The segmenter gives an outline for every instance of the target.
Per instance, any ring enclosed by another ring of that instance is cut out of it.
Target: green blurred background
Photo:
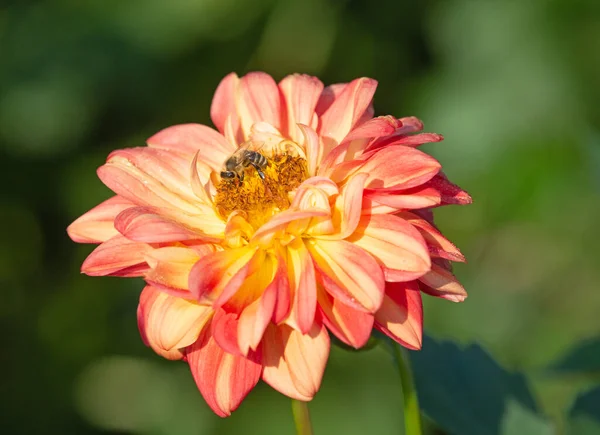
[[[344,82],[363,75],[375,78],[380,82],[375,101],[377,114],[416,115],[425,121],[426,130],[445,134],[446,140],[425,149],[441,160],[449,177],[472,194],[475,204],[438,210],[438,225],[464,252],[470,262],[455,269],[471,296],[462,305],[426,298],[425,326],[430,335],[466,343],[476,340],[506,368],[525,371],[546,413],[563,427],[564,412],[583,383],[546,376],[542,369],[582,339],[600,334],[599,188],[600,184],[600,3],[596,0],[531,0],[527,1],[455,0],[404,1],[284,0],[62,0],[35,2],[21,0],[0,5],[0,228],[1,326],[3,330],[0,391],[2,432],[12,434],[293,434],[288,400],[260,383],[231,419],[222,420],[212,414],[202,400],[184,363],[165,362],[144,346],[138,336],[135,312],[141,281],[79,275],[80,264],[93,247],[72,244],[64,229],[74,219],[111,194],[94,175],[111,149],[143,145],[146,138],[168,125],[191,122],[209,123],[209,105],[218,81],[230,71],[264,70],[278,79],[294,71],[317,75],[326,83]],[[317,434],[402,434],[400,381],[387,354],[380,348],[357,355],[334,348],[320,393],[311,404]]]

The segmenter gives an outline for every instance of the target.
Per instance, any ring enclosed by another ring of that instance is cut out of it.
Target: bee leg
[[[241,185],[242,182],[243,184],[244,176],[245,175],[243,171],[242,170],[241,174],[238,175],[238,177]]]
[[[260,178],[263,180],[265,179],[265,175],[262,171],[259,166],[254,163],[251,163],[251,164],[256,170]]]

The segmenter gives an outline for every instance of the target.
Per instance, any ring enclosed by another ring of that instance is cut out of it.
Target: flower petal
[[[347,239],[375,257],[384,268],[386,281],[408,281],[416,279],[428,272],[431,266],[431,262],[425,241],[421,235],[414,227],[404,220],[396,216],[390,215],[364,215],[361,219],[354,234]]]
[[[226,121],[229,116],[237,117],[235,97],[237,88],[239,84],[239,77],[234,73],[230,73],[220,82],[215,92],[210,109],[210,115],[214,124],[221,133],[224,133]]]
[[[214,316],[211,322],[211,335],[219,346],[226,352],[235,355],[242,355],[238,342],[238,314],[231,312],[227,312],[222,308],[217,308],[215,311]]]
[[[439,172],[441,165],[432,157],[416,149],[402,146],[391,146],[382,149],[360,165],[354,167],[350,174],[345,171],[333,170],[331,177],[334,181],[341,181],[354,173],[366,173],[370,176],[365,183],[365,188],[393,190],[406,189],[421,185],[431,179]]]
[[[318,272],[321,284],[330,294],[344,303],[358,310],[372,313],[378,309],[383,298],[384,288],[384,276],[380,266],[369,254],[359,247],[345,240],[337,241],[313,240],[307,245]]]
[[[301,130],[304,139],[298,142],[302,143],[307,157],[307,171],[310,178],[316,175],[318,167],[323,157],[323,147],[322,147],[318,136],[314,129],[299,123],[297,127]]]
[[[315,108],[324,87],[322,83],[318,78],[306,75],[295,74],[285,77],[279,84],[279,88],[283,96],[284,103],[286,107],[286,119],[283,126],[283,133],[298,143],[302,142],[303,136],[297,124],[301,124],[315,128],[317,126],[312,124],[315,117]]]
[[[251,272],[252,261],[257,253],[257,247],[242,247],[244,248],[233,249],[217,252],[202,257],[193,267],[189,277],[189,287],[191,292],[197,299],[213,303],[214,307],[219,307],[229,300],[233,296],[243,283],[246,278]]]
[[[270,325],[265,334],[263,349],[263,380],[272,387],[288,397],[306,401],[311,400],[319,389],[326,364],[329,355],[330,345],[329,337],[325,327],[314,324],[307,334],[303,334],[285,325],[280,326]]]
[[[377,85],[375,80],[367,78],[360,78],[354,80],[344,87],[341,93],[334,100],[321,116],[319,132],[320,135],[330,141],[330,146],[339,144],[357,123],[361,118],[369,106],[375,92]],[[330,88],[326,88],[323,93],[331,92]]]
[[[200,150],[199,159],[204,163],[215,170],[220,170],[224,162],[236,149],[235,145],[229,142],[222,134],[207,126],[199,124],[182,124],[166,128],[157,133],[149,139],[147,141],[149,147],[173,152],[173,151],[191,155],[195,154]]]
[[[188,278],[193,266],[203,255],[199,255],[199,251],[185,247],[168,246],[152,250],[147,253],[145,259],[151,269],[145,274],[145,279],[153,284],[184,290],[188,290]],[[214,251],[214,245],[206,244],[204,256]]]
[[[81,271],[90,276],[117,276],[126,277],[141,276],[148,270],[148,266],[145,260],[145,255],[153,249],[149,244],[132,241],[120,235],[117,235],[98,246],[86,259],[82,264]]]
[[[284,230],[287,225],[294,221],[313,217],[328,216],[330,212],[323,210],[300,210],[288,209],[276,215],[258,229],[254,234],[251,241],[257,243],[269,245],[276,232]]]
[[[131,202],[119,196],[113,196],[87,212],[74,221],[67,229],[67,233],[72,240],[79,243],[101,243],[117,235],[118,233],[114,226],[114,220],[117,215],[124,210],[135,205]]]
[[[203,239],[205,235],[187,228],[171,220],[153,212],[152,209],[145,207],[132,207],[125,210],[118,215],[115,220],[115,228],[124,236],[131,240],[149,243],[159,243]]]
[[[285,311],[277,314],[282,320],[288,312],[289,308],[289,285],[285,263],[268,256],[261,267],[260,272],[266,269],[268,275],[271,275],[270,281],[263,290],[259,288],[262,293],[260,297],[246,307],[242,312],[239,318],[238,327],[238,336],[239,348],[242,354],[246,355],[250,349],[256,350],[261,342],[264,333],[272,318],[276,315],[275,311],[278,306]],[[278,302],[279,296],[284,294],[284,300]]]
[[[359,348],[365,345],[369,339],[371,334],[374,322],[374,315],[357,310],[341,302],[330,295],[323,291],[319,291],[319,295],[318,299],[319,305],[319,309],[322,314],[324,323],[331,332],[339,339],[346,344],[355,348]]]
[[[466,261],[465,258],[458,248],[447,239],[438,231],[436,227],[431,224],[424,219],[413,213],[407,212],[398,213],[398,216],[404,219],[417,228],[427,243],[431,256],[444,258],[448,260],[460,262]]]
[[[281,129],[281,104],[279,90],[276,83],[271,76],[262,72],[253,72],[244,76],[241,80],[237,90],[237,109],[245,139],[249,139],[251,132],[251,128],[253,124],[263,121],[267,122],[279,130]]]
[[[292,242],[287,245],[287,263],[289,285],[292,302],[289,316],[285,322],[302,333],[308,333],[314,323],[317,301],[317,295],[314,266],[309,253],[302,239],[296,237]]]
[[[330,235],[314,236],[320,239],[324,239],[335,240],[344,239],[351,235],[356,229],[361,217],[363,197],[364,184],[369,174],[355,174],[344,187],[341,194],[336,201],[335,211],[333,215],[333,220],[334,224],[340,231]]]
[[[425,208],[440,205],[441,199],[439,192],[435,189],[424,184],[424,185],[409,189],[390,192],[382,191],[367,191],[364,196],[363,205],[363,214],[370,214],[388,213],[400,210]]]
[[[221,417],[229,416],[241,403],[246,396],[257,383],[260,378],[262,370],[259,354],[253,354],[246,357],[233,355],[224,351],[206,329],[197,341],[186,349],[186,356],[194,379],[203,397],[214,412]]]
[[[191,188],[188,180],[190,165],[193,156],[184,157],[180,154],[159,149],[143,148],[133,148],[126,150],[119,150],[110,154],[105,165],[101,166],[98,170],[98,176],[106,186],[122,197],[138,205],[173,208],[193,214],[198,212],[197,199]]]
[[[433,296],[439,297],[456,302],[461,302],[465,300],[467,296],[467,292],[457,279],[451,272],[436,264],[432,264],[431,271],[419,278],[419,279],[423,285],[420,286],[423,291]]]
[[[383,302],[380,308],[375,315],[375,324],[378,329],[402,345],[413,350],[417,350],[421,348],[422,344],[422,336],[423,318],[422,301],[420,291],[415,281],[400,283],[387,283],[386,288],[386,294]]]
[[[456,204],[463,205],[472,203],[472,199],[469,194],[458,186],[450,182],[443,173],[440,173],[432,178],[428,184],[440,192],[441,200],[442,205],[449,204]]]
[[[190,301],[164,293],[151,286],[146,286],[141,294],[138,312],[138,326],[144,342],[160,355],[168,359],[180,359],[182,355],[179,350],[195,342],[203,328],[214,312],[210,306],[202,306]]]

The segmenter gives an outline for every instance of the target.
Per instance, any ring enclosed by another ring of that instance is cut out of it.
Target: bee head
[[[232,179],[236,177],[236,173],[232,171],[222,171],[220,174],[221,178],[228,179]]]

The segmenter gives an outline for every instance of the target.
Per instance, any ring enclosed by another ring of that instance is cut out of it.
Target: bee
[[[266,179],[263,170],[268,164],[268,159],[256,150],[249,149],[253,142],[249,141],[239,147],[225,162],[224,169],[220,174],[223,179],[232,179],[237,177],[241,183],[244,179],[245,169],[249,166],[253,166],[262,180]]]

